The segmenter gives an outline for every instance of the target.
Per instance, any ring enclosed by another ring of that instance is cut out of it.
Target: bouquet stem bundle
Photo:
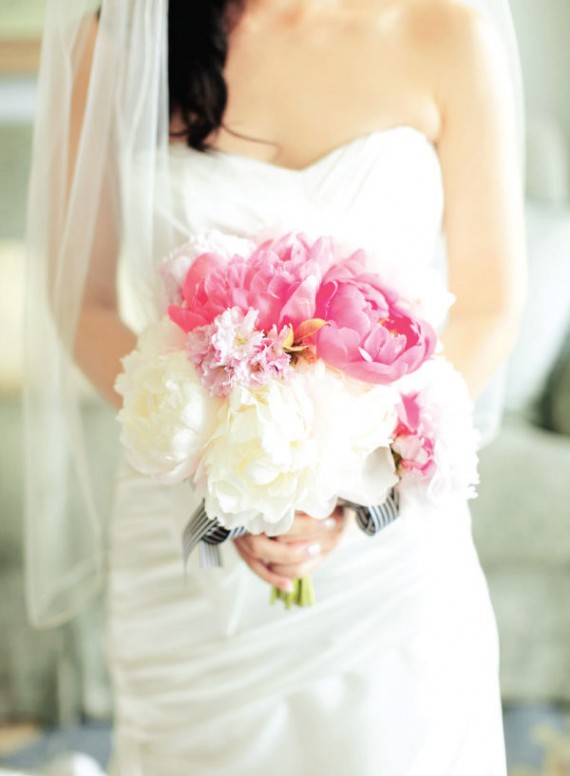
[[[293,580],[293,592],[287,592],[275,586],[271,587],[270,602],[272,604],[279,600],[283,601],[287,610],[293,605],[304,606],[314,605],[316,601],[314,585],[311,576],[307,576]]]

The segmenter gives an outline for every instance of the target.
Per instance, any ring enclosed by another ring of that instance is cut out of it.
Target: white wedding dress
[[[497,629],[487,587],[473,542],[468,502],[454,497],[436,509],[409,503],[396,521],[371,539],[354,526],[313,575],[317,598],[315,607],[286,609],[269,603],[270,589],[241,559],[232,541],[222,544],[223,569],[201,569],[194,552],[184,577],[180,535],[196,501],[187,485],[159,486],[123,464],[118,475],[112,520],[106,645],[115,694],[114,752],[110,769],[113,776],[434,776],[506,776],[498,674]],[[333,235],[380,252],[411,274],[436,261],[442,236],[443,194],[441,170],[435,146],[419,131],[406,125],[355,138],[299,172],[224,151],[206,155],[181,145],[170,150],[180,221],[191,234],[214,228],[246,236],[269,227]],[[159,284],[152,272],[144,282]]]

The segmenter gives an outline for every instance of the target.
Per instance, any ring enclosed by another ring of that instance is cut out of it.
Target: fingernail
[[[325,529],[326,528],[330,530],[335,528],[336,526],[336,522],[335,518],[331,517],[329,517],[324,520]]]
[[[320,544],[318,543],[314,543],[307,546],[306,550],[307,554],[312,556],[316,556],[320,554],[322,549]]]
[[[294,591],[294,587],[293,582],[289,580],[281,585],[282,589],[287,592],[291,593]]]

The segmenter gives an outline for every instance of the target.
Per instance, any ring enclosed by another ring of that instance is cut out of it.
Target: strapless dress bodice
[[[243,236],[249,236],[270,229],[277,231],[301,230],[313,235],[330,234],[350,244],[373,249],[399,264],[432,262],[438,237],[441,233],[444,201],[441,168],[435,146],[424,133],[410,126],[401,125],[360,136],[338,147],[302,169],[287,168],[247,156],[218,150],[201,152],[182,144],[171,144],[170,149],[170,173],[177,230],[182,240],[190,234],[216,229]]]

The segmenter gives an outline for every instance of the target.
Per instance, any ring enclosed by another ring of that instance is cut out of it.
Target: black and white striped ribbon
[[[201,568],[213,568],[222,566],[221,556],[218,545],[229,539],[236,538],[245,534],[247,530],[243,527],[238,527],[230,530],[222,526],[217,519],[208,518],[203,500],[190,518],[183,532],[182,539],[183,560],[185,568],[190,554],[198,544],[199,550],[199,560]],[[380,505],[364,506],[343,500],[339,503],[353,508],[356,513],[356,522],[360,529],[369,536],[374,536],[398,517],[399,511],[399,496],[396,490],[392,489],[386,500]]]
[[[244,527],[238,527],[230,530],[223,527],[218,520],[209,518],[205,509],[203,500],[190,518],[183,532],[182,539],[183,559],[185,567],[189,556],[196,546],[199,545],[199,561],[202,568],[222,567],[220,551],[217,545],[228,539],[235,538],[248,532]]]
[[[352,505],[356,512],[356,520],[359,527],[369,536],[373,536],[390,524],[399,516],[399,495],[397,491],[393,489],[385,500],[381,505],[373,505],[366,507],[359,505]]]

